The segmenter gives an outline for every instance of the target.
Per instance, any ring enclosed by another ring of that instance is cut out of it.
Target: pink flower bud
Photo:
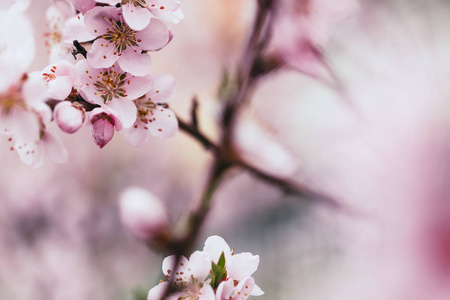
[[[95,143],[102,149],[112,138],[114,134],[114,127],[116,127],[116,130],[122,130],[122,125],[120,121],[111,110],[108,110],[104,108],[95,108],[92,112],[91,119],[90,117],[91,131]]]
[[[167,231],[169,222],[167,213],[163,205],[159,199],[145,189],[134,187],[130,187],[121,194],[120,201],[120,214],[122,222],[131,232],[135,236],[139,238],[148,240],[158,238]]]
[[[71,134],[79,130],[84,122],[85,116],[85,112],[84,108],[80,105],[74,104],[68,101],[62,101],[56,105],[54,112],[54,118],[60,129],[64,132]]]

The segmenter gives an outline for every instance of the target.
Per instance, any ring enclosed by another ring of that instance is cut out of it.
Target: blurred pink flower
[[[155,137],[164,138],[172,137],[178,131],[178,121],[173,111],[167,106],[158,104],[166,104],[175,92],[175,79],[169,75],[150,75],[153,80],[153,85],[150,91],[143,96],[135,100],[134,100],[137,107],[137,118],[134,125],[121,131],[121,133],[127,142],[134,146],[139,146],[145,143],[149,139],[150,135]]]
[[[32,26],[28,17],[22,13],[26,6],[22,7],[21,3],[16,3],[8,10],[0,10],[0,29],[2,33],[2,37],[0,41],[0,93],[5,92],[13,85],[17,83],[28,69],[34,58],[35,54],[35,43]]]
[[[146,190],[138,187],[130,187],[123,191],[120,197],[120,214],[122,223],[128,228],[133,235],[141,239],[145,239],[149,240],[166,228],[169,223],[169,218],[167,212],[162,203],[161,200]]]
[[[355,14],[359,7],[359,2],[356,0],[347,0],[335,2],[331,2],[326,0],[306,0],[304,1],[296,1],[292,4],[282,5],[279,8],[273,31],[272,46],[276,54],[281,58],[289,65],[303,72],[314,75],[320,71],[321,59],[318,55],[318,50],[329,42],[330,32],[336,21],[341,20]]]
[[[240,156],[253,166],[258,168],[263,171],[273,175],[285,178],[292,176],[297,168],[297,163],[296,158],[292,155],[280,144],[275,141],[275,137],[251,120],[247,118],[242,117],[239,118],[234,131],[234,145]]]
[[[151,57],[142,51],[162,49],[169,41],[169,31],[164,23],[157,19],[152,19],[146,27],[139,31],[132,30],[129,26],[123,19],[122,13],[120,9],[113,7],[97,7],[86,13],[85,22],[88,31],[98,37],[94,42],[90,51],[88,52],[87,59],[90,65],[96,68],[105,68],[110,66],[117,62],[123,70],[137,76],[143,76],[149,74],[151,63]]]

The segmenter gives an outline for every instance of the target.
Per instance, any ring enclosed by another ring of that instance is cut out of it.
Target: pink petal
[[[116,62],[119,57],[115,49],[114,44],[102,38],[101,38],[94,41],[92,45],[92,49],[88,52],[87,56],[87,60],[90,65],[94,68],[106,68],[112,66]]]
[[[236,254],[231,257],[231,262],[229,262],[227,270],[228,276],[232,278],[240,281],[244,278],[249,277],[256,271],[259,264],[259,255],[253,255],[250,253],[246,252],[242,253]]]
[[[176,83],[175,79],[171,75],[161,74],[156,75],[152,75],[153,85],[150,91],[145,96],[151,98],[150,100],[154,103],[166,103],[173,95],[175,93]]]
[[[143,8],[141,7],[128,4],[122,6],[123,15],[125,20],[131,29],[138,31],[139,31],[145,28],[149,23],[151,18],[151,14],[149,10],[147,8]]]
[[[112,138],[114,134],[114,126],[112,122],[106,117],[102,118],[100,118],[92,120],[91,123],[91,132],[93,136],[94,142],[101,148],[103,148]]]
[[[87,31],[91,34],[95,36],[99,36],[107,32],[107,28],[112,27],[108,20],[111,18],[114,20],[119,20],[119,10],[114,7],[95,7],[90,10],[85,14],[84,22]]]
[[[219,285],[216,292],[216,300],[220,300],[229,299],[229,297],[233,294],[234,288],[233,280],[228,280],[226,281],[222,281]]]
[[[72,44],[73,40],[77,40],[80,42],[84,42],[93,40],[97,36],[88,31],[84,23],[84,16],[81,14],[73,17],[66,20],[64,29],[63,30],[63,36],[64,42]]]
[[[136,32],[136,38],[142,41],[138,43],[140,47],[145,50],[158,50],[164,47],[169,41],[169,31],[165,24],[161,21],[152,17],[149,24],[146,28],[141,31]]]
[[[45,146],[45,149],[47,157],[51,160],[58,163],[67,163],[68,161],[68,152],[59,136],[56,135],[50,131],[46,131],[42,140]]]
[[[99,3],[104,3],[109,4],[114,6],[115,5],[121,2],[120,0],[94,0]]]
[[[152,76],[148,75],[141,77],[133,77],[131,76],[126,79],[125,80],[129,79],[129,83],[127,83],[126,89],[127,97],[130,99],[136,99],[142,96],[148,92],[152,87],[153,81]]]
[[[136,120],[137,114],[137,110],[136,106],[134,102],[128,99],[113,99],[112,101],[108,102],[107,106],[116,112],[117,114],[120,118],[122,122],[122,126],[125,128],[128,128],[132,126]]]
[[[152,122],[147,125],[149,129],[152,136],[160,138],[169,138],[175,135],[178,130],[178,122],[176,117],[174,113],[169,109],[164,108],[160,106],[156,107],[158,108],[152,110],[151,112],[152,118],[153,116]]]
[[[152,61],[150,56],[145,53],[140,53],[140,51],[137,53],[133,51],[133,49],[129,47],[123,51],[122,54],[118,60],[118,63],[122,69],[124,71],[136,76],[144,76],[150,73],[150,69]]]
[[[251,276],[240,281],[238,285],[236,286],[234,295],[237,296],[237,294],[243,297],[243,300],[244,300],[248,299],[255,284],[255,280]]]
[[[84,14],[89,10],[95,7],[96,3],[95,1],[91,0],[71,0],[71,1],[75,8],[77,10]]]
[[[130,145],[135,146],[140,146],[147,142],[150,136],[150,134],[149,130],[144,128],[145,125],[138,121],[136,121],[134,125],[129,128],[125,128],[121,131],[120,132],[123,137]]]

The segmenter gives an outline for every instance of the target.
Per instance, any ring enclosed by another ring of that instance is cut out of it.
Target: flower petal
[[[122,6],[123,15],[125,20],[131,29],[138,31],[143,30],[149,23],[151,18],[151,14],[149,10],[146,8],[141,7],[128,4],[126,4]]]
[[[94,68],[106,68],[111,66],[117,61],[119,57],[115,49],[113,44],[106,40],[101,38],[94,41],[91,49],[87,54],[87,60],[90,65]]]
[[[122,52],[122,56],[119,57],[118,62],[123,71],[124,71],[136,76],[144,76],[150,73],[150,69],[152,61],[150,56],[145,53],[138,53],[134,52],[132,48],[128,48]]]
[[[176,260],[176,255],[172,255],[167,257],[163,260],[162,269],[162,270],[165,275],[170,277],[172,275],[173,271],[174,264]],[[177,272],[185,272],[189,263],[188,259],[186,257],[182,256],[181,256],[177,270],[179,271]]]
[[[211,260],[209,256],[209,255],[202,251],[196,251],[190,256],[189,261],[189,266],[191,270],[191,274],[200,282],[204,282],[204,281],[209,274],[211,269]]]
[[[150,112],[152,118],[151,122],[146,125],[150,129],[150,133],[153,137],[164,138],[169,138],[175,135],[178,130],[178,121],[174,113],[169,109],[159,106]]]
[[[175,79],[171,75],[163,74],[156,75],[152,75],[153,85],[150,91],[145,95],[150,98],[153,103],[166,103],[173,95],[175,93],[176,83]]]
[[[234,279],[238,280],[242,280],[243,278],[250,277],[257,269],[260,260],[258,255],[253,255],[247,252],[236,254],[231,257],[231,261],[227,269],[228,275]]]
[[[136,38],[142,40],[139,44],[140,47],[145,50],[158,50],[164,47],[169,41],[169,31],[166,25],[161,21],[152,17],[149,24],[146,28],[141,31],[136,32]]]
[[[208,237],[205,243],[203,250],[204,251],[208,254],[213,262],[217,263],[221,254],[224,252],[226,263],[227,266],[230,263],[231,259],[231,250],[229,246],[223,238],[219,236],[215,235],[216,236],[212,236]]]

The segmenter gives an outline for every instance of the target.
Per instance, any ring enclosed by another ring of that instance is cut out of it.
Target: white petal
[[[205,243],[203,250],[204,251],[208,254],[213,262],[217,263],[223,251],[225,256],[226,264],[227,266],[230,262],[231,258],[231,250],[229,246],[224,239],[220,237],[215,235],[216,236],[212,236],[208,237]]]
[[[209,274],[211,269],[211,260],[209,256],[209,255],[202,251],[196,251],[190,256],[189,260],[189,264],[191,271],[191,273],[194,277],[195,278],[199,280],[199,282],[204,282],[204,281]]]
[[[174,264],[176,260],[176,255],[172,255],[167,257],[163,260],[162,269],[163,273],[167,276],[172,276],[174,269],[173,271]],[[181,256],[177,270],[177,272],[187,272],[187,267],[189,263],[188,259],[186,257],[182,256]]]
[[[257,269],[260,260],[258,255],[253,255],[250,253],[246,252],[244,253],[235,254],[231,258],[231,262],[228,266],[227,271],[229,276],[239,281],[246,277],[250,277]]]

